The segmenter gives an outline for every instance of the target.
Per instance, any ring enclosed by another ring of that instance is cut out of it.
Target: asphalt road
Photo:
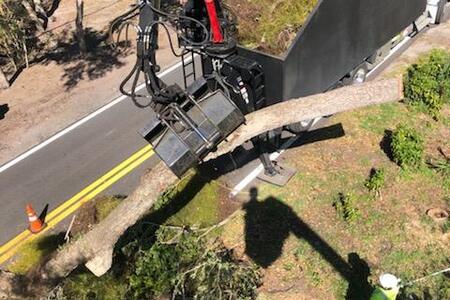
[[[144,126],[153,113],[150,108],[146,109],[138,108],[131,99],[127,98],[78,127],[11,167],[0,173],[0,245],[4,244],[21,232],[26,229],[27,221],[24,209],[27,203],[31,202],[39,213],[47,203],[49,212],[79,192],[147,144],[137,132]],[[154,155],[129,174],[122,178],[114,185],[104,192],[111,194],[127,194],[137,185],[139,177],[146,168],[151,168],[159,159]],[[161,78],[168,83],[182,82],[181,68],[176,69]]]

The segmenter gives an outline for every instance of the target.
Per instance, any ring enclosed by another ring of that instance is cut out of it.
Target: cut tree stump
[[[43,268],[41,274],[48,279],[53,279],[65,277],[80,264],[85,264],[95,275],[100,276],[107,272],[111,266],[114,246],[122,234],[144,216],[149,213],[152,207],[161,194],[170,186],[176,183],[178,179],[163,163],[159,164],[144,174],[141,179],[140,184],[132,194],[125,200],[106,218],[81,238],[69,244],[55,255]],[[370,105],[403,100],[403,89],[401,77],[385,80],[366,83],[361,85],[345,87],[325,93],[288,101],[277,104],[250,114],[246,116],[247,123],[239,127],[226,141],[219,145],[217,152],[209,155],[206,159],[211,159],[232,150],[251,138],[267,131],[297,122],[350,110]]]

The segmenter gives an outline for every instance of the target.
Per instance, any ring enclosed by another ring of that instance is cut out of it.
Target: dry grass
[[[240,43],[244,46],[253,49],[258,49],[271,54],[280,55],[287,50],[296,35],[298,31],[305,22],[318,0],[279,0],[275,1],[271,0],[248,0],[244,1],[234,0],[226,0],[225,2],[237,16],[238,20],[238,38]]]

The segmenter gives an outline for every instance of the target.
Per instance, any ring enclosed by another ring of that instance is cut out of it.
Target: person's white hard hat
[[[387,273],[384,273],[386,274],[382,274],[379,278],[379,281],[382,287],[386,289],[392,289],[398,287],[398,285],[400,281],[397,277],[391,274]]]

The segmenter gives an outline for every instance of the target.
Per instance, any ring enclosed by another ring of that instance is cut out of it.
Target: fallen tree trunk
[[[376,81],[360,85],[349,86],[333,90],[329,92],[283,102],[271,106],[250,114],[246,116],[246,124],[242,125],[227,138],[227,140],[219,145],[218,150],[208,156],[205,161],[209,160],[230,152],[253,137],[268,131],[301,121],[330,115],[371,105],[379,104],[403,99],[403,83],[401,78]]]
[[[141,179],[140,185],[130,196],[105,219],[84,236],[70,244],[60,251],[44,266],[42,274],[45,278],[52,279],[63,277],[67,275],[80,264],[85,264],[95,275],[100,276],[107,272],[111,266],[114,247],[120,236],[131,226],[148,213],[157,199],[168,187],[176,182],[177,178],[162,162],[146,173]],[[247,116],[247,124],[241,126],[230,136],[228,140],[220,145],[217,153],[210,154],[206,159],[211,159],[221,154],[227,153],[251,138],[267,131],[300,121],[333,114],[369,105],[401,100],[404,96],[401,78],[395,78],[386,80],[373,82],[357,86],[351,86],[325,93],[281,103],[253,113]]]

